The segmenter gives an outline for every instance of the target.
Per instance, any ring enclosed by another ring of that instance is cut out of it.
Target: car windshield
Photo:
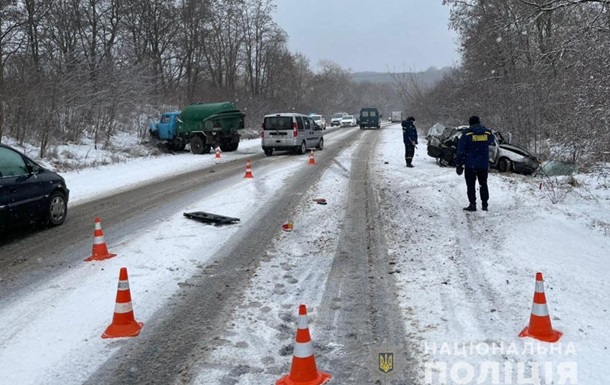
[[[351,115],[347,115],[342,118],[345,120],[349,120],[353,119],[353,116]]]
[[[311,118],[315,120],[321,120],[322,117],[319,115],[312,115]]]
[[[272,117],[266,117],[264,123],[264,130],[290,130],[293,128],[292,121],[292,117],[288,116],[276,116]]]
[[[335,114],[331,117],[336,118],[340,118],[344,115],[340,113],[336,113],[338,114]]]

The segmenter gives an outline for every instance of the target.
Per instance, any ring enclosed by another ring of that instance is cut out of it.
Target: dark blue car
[[[2,229],[33,224],[38,224],[46,226],[59,226],[66,220],[69,192],[64,179],[60,175],[41,166],[22,153],[8,146],[0,144],[0,229]]]

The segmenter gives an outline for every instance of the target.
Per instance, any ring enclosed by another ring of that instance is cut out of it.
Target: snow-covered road
[[[603,384],[610,373],[607,362],[610,339],[605,332],[608,322],[610,205],[607,174],[577,175],[580,187],[571,189],[559,203],[552,204],[549,195],[565,188],[529,176],[490,174],[490,212],[464,213],[461,209],[466,203],[465,183],[452,169],[440,168],[426,154],[424,139],[419,142],[413,169],[405,169],[400,125],[394,125],[366,135],[380,135],[371,168],[388,254],[388,271],[399,287],[397,295],[419,384],[436,383],[445,372],[449,383],[512,383],[526,383],[523,378],[553,379],[557,383]],[[72,267],[59,279],[43,283],[25,296],[0,307],[0,377],[19,384],[80,384],[119,347],[138,343],[138,338],[109,341],[99,337],[111,319],[119,267],[129,263],[135,317],[146,325],[151,315],[164,306],[170,292],[207,263],[200,255],[194,261],[192,248],[177,240],[196,236],[221,242],[236,231],[183,222],[182,210],[153,228],[130,234],[130,242],[109,246],[119,257],[104,262]],[[279,232],[264,261],[260,264],[218,347],[203,365],[196,384],[272,384],[289,369],[298,305],[305,302],[310,310],[309,319],[319,368],[332,374],[333,368],[326,365],[340,358],[344,346],[323,337],[328,325],[321,325],[323,292],[345,218],[350,212],[348,192],[353,160],[360,155],[351,146],[344,150],[314,188],[306,191],[290,219],[296,224],[293,233]],[[214,165],[214,156],[197,157],[185,154],[65,174],[75,205],[103,193],[139,183],[181,170]],[[530,320],[535,272],[543,272],[553,327],[565,333],[560,341],[552,345],[517,337]],[[262,198],[243,181],[246,190],[231,189],[217,194],[214,205],[228,215],[247,219]],[[259,140],[241,144],[239,153],[224,155],[222,162],[261,152]],[[278,190],[291,177],[292,167],[266,177],[266,184]],[[370,361],[353,365],[385,378],[378,368],[373,346]],[[294,157],[294,167],[306,167],[307,157]],[[346,135],[346,130],[327,135],[326,145],[331,147],[333,135]],[[324,206],[311,203],[317,197],[325,197],[330,203]],[[210,207],[209,202],[193,202],[192,207]],[[108,191],[93,188],[103,179]],[[113,185],[118,175],[126,178],[122,184]],[[406,370],[397,365],[396,373]],[[213,247],[206,255],[213,257]]]

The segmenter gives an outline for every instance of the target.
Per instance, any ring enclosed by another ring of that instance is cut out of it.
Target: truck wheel
[[[203,154],[205,145],[204,147],[203,139],[199,136],[194,136],[191,140],[191,152],[194,154]],[[208,147],[208,151],[206,152],[209,152],[209,146],[206,147]]]
[[[171,150],[174,151],[183,151],[187,144],[181,141],[174,141],[173,143],[172,141]]]
[[[264,149],[264,152],[266,156],[271,156],[273,153],[273,149]]]
[[[231,143],[228,145],[227,146],[227,152],[232,152],[237,150],[239,146],[239,142],[235,142],[237,143]]]
[[[323,150],[324,146],[324,139],[322,138],[321,137],[317,147],[315,147],[319,150]]]

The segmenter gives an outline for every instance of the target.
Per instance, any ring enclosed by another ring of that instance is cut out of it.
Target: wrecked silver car
[[[523,148],[509,143],[504,138],[500,132],[492,130],[495,137],[495,145],[489,147],[489,152],[490,168],[496,169],[500,172],[513,172],[528,175],[532,174],[540,167],[540,163],[536,156]],[[427,154],[431,157],[435,158],[440,166],[455,167],[455,157],[457,150],[457,145],[461,136],[468,128],[468,126],[461,126],[453,128],[447,128],[437,123],[431,127],[426,138],[428,142],[427,149]]]

